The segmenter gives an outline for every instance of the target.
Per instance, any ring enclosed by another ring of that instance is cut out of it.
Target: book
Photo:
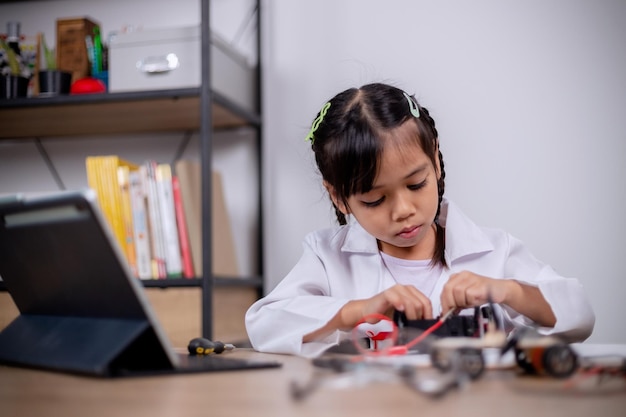
[[[119,185],[118,172],[118,168],[124,166],[129,168],[129,170],[137,170],[138,166],[122,159],[118,156],[114,155],[109,155],[105,156],[90,156],[86,158],[87,178],[89,187],[95,190],[97,195],[100,208],[122,250],[128,257],[127,238],[123,215],[121,189]]]
[[[178,178],[181,191],[181,198],[185,214],[185,220],[187,224],[188,236],[193,266],[195,272],[198,277],[202,276],[202,231],[201,218],[202,214],[201,207],[201,199],[200,168],[199,164],[192,161],[184,160],[180,160],[175,163],[175,173]]]
[[[141,173],[137,170],[129,173],[130,200],[133,220],[133,234],[136,253],[136,261],[137,277],[141,279],[149,279],[154,278],[151,263],[152,258],[150,246],[151,240],[149,231],[148,220],[147,195],[145,185],[143,181]]]
[[[166,278],[167,274],[165,264],[165,250],[160,211],[160,205],[158,199],[158,194],[156,180],[156,161],[146,161],[140,169],[140,172],[146,188],[148,213],[151,241],[151,248],[152,260],[151,262],[153,278],[160,279]]]
[[[134,276],[138,276],[137,265],[136,248],[134,236],[133,213],[131,205],[130,186],[130,167],[126,165],[122,165],[117,168],[118,183],[120,194],[120,211],[123,229],[124,229],[124,247],[126,252],[126,256],[131,270]]]
[[[185,211],[183,205],[180,187],[180,182],[177,176],[173,174],[172,179],[172,185],[177,226],[178,228],[181,253],[183,270],[183,276],[186,278],[192,278],[195,276],[189,240]]]
[[[165,264],[167,276],[173,278],[182,276],[182,264],[178,230],[177,226],[172,185],[172,174],[170,164],[157,164],[155,168],[155,176],[157,188],[158,201],[160,206],[160,216],[164,246]]]

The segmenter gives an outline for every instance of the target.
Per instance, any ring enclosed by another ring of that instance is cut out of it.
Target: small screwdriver
[[[188,350],[190,355],[208,355],[214,353],[220,354],[226,350],[232,350],[236,347],[231,344],[226,344],[220,341],[213,341],[203,338],[198,337],[191,340],[188,345]]]

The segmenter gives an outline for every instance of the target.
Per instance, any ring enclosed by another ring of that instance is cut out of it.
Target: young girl
[[[521,242],[503,231],[481,228],[465,217],[458,207],[443,197],[445,172],[435,124],[428,111],[404,91],[386,84],[371,84],[343,91],[325,104],[314,121],[308,137],[339,222],[338,227],[311,233],[305,238],[303,255],[296,265],[271,293],[251,306],[246,315],[246,326],[251,343],[256,350],[313,357],[344,340],[362,318],[376,313],[389,315],[394,309],[404,312],[409,320],[435,318],[451,310],[473,314],[475,308],[492,300],[507,331],[523,326],[536,326],[544,334],[560,335],[568,341],[582,341],[592,333],[595,316],[581,285],[576,279],[559,276],[552,268],[536,259]]]

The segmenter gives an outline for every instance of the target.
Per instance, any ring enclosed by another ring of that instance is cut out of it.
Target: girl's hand
[[[467,271],[463,271],[451,275],[448,281],[442,290],[441,299],[442,314],[452,309],[460,309],[473,307],[482,305],[490,301],[494,303],[503,303],[507,299],[507,295],[511,285],[511,280],[499,280],[486,277]]]
[[[556,318],[550,306],[542,294],[538,287],[520,283],[514,279],[493,279],[467,271],[463,271],[452,275],[442,290],[441,301],[442,310],[444,314],[453,309],[479,306],[490,301],[494,303],[507,305],[519,313],[529,318],[539,325],[552,328],[556,322]]]
[[[428,319],[432,318],[432,306],[430,300],[414,286],[398,284],[368,299],[351,301],[341,310],[342,323],[342,327],[347,328],[351,328],[364,317],[373,314],[379,314],[390,315],[393,309],[404,312],[408,320],[423,319]]]
[[[423,319],[432,319],[432,306],[429,299],[415,287],[402,285],[398,284],[368,299],[353,300],[344,305],[332,319],[323,327],[303,336],[303,342],[309,342],[320,339],[338,329],[346,331],[352,330],[364,317],[374,314],[380,314],[389,316],[394,308],[400,311],[403,311],[409,320]],[[372,323],[379,321],[373,319]]]

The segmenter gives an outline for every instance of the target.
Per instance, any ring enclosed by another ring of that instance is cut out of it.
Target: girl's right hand
[[[368,299],[352,301],[345,305],[341,313],[344,328],[351,328],[364,317],[373,314],[382,314],[391,316],[394,309],[405,313],[408,320],[433,319],[432,306],[430,300],[414,286],[398,284]]]
[[[430,301],[426,296],[413,286],[407,286],[398,284],[368,299],[353,300],[345,304],[329,322],[321,328],[307,334],[302,339],[304,343],[320,339],[338,329],[346,331],[350,331],[364,318],[373,314],[381,314],[386,315],[391,318],[394,309],[404,312],[408,320],[425,319],[432,319],[432,307]],[[379,321],[373,320],[372,323]]]

